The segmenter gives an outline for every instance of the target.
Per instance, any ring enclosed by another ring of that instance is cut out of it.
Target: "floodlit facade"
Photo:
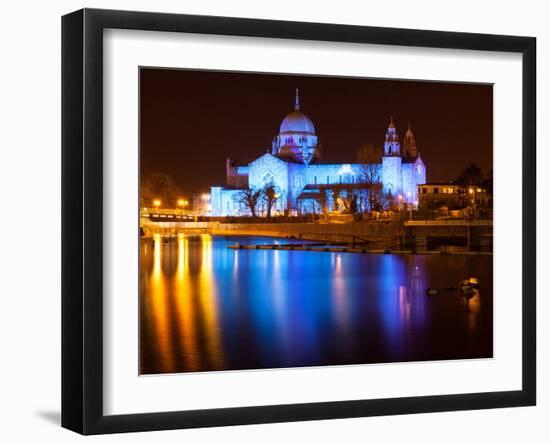
[[[335,160],[324,158],[313,123],[300,109],[299,95],[297,89],[294,110],[282,120],[278,134],[273,138],[270,150],[252,161],[239,162],[228,159],[226,165],[226,186],[212,186],[210,191],[211,214],[215,216],[237,216],[250,214],[249,206],[243,201],[243,190],[260,190],[271,184],[275,189],[277,198],[271,214],[320,212],[322,203],[334,210],[339,210],[340,197],[355,193],[360,210],[370,210],[374,198],[373,189],[377,189],[378,200],[395,200],[414,205],[418,204],[418,185],[426,182],[426,168],[417,150],[413,133],[409,124],[402,147],[392,117],[385,138],[382,159],[374,163],[360,163],[357,159]],[[260,215],[265,209],[265,202],[261,199],[257,209]]]

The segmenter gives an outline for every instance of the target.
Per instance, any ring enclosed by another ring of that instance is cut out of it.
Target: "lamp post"
[[[411,191],[407,192],[407,203],[409,211],[409,221],[412,220],[412,211],[413,207],[411,198],[412,196]]]
[[[398,196],[399,206],[398,204],[399,212],[401,212],[403,205],[403,196],[404,195],[400,194]]]
[[[470,187],[468,191],[471,197],[472,208],[473,210],[474,219],[477,218],[476,198],[476,188],[474,188]]]
[[[186,199],[180,198],[179,200],[178,198],[177,204],[179,209],[180,214],[183,214],[184,210],[184,208],[186,208],[188,204],[188,202]]]

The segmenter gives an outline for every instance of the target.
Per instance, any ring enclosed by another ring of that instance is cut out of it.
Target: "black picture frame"
[[[402,29],[172,14],[83,9],[64,16],[62,20],[62,426],[82,434],[95,434],[310,420],[524,406],[536,404],[536,38]],[[476,393],[262,406],[121,415],[103,415],[103,302],[102,298],[103,234],[103,110],[103,30],[108,28],[307,40],[507,52],[522,54],[523,77],[522,118],[522,184],[523,188],[522,229],[522,390]]]

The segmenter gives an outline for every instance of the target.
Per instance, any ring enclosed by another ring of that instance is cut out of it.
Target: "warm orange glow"
[[[224,359],[223,350],[221,344],[221,329],[218,317],[218,295],[216,286],[214,280],[212,265],[212,237],[208,234],[201,235],[202,251],[201,269],[199,275],[199,295],[203,326],[205,330],[207,354],[212,366],[217,368],[222,369],[224,365]]]
[[[193,286],[190,280],[189,269],[189,239],[184,235],[180,235],[177,240],[178,253],[177,254],[177,266],[174,281],[175,288],[174,295],[174,302],[179,333],[184,352],[182,358],[186,360],[187,366],[193,370],[199,370],[200,366],[197,338],[197,327],[194,315],[195,305],[195,295]]]
[[[184,199],[179,199],[177,203],[178,203],[178,206],[183,207],[188,205],[188,201]]]
[[[161,361],[163,370],[167,372],[172,372],[174,368],[173,355],[171,347],[172,341],[168,319],[169,315],[167,303],[167,295],[165,277],[162,270],[162,237],[158,234],[154,236],[154,253],[153,270],[150,282],[151,290],[149,293],[151,310],[158,342],[158,346],[163,357]]]
[[[160,199],[157,199],[153,200],[153,206],[158,207],[162,206],[161,205],[161,201]]]

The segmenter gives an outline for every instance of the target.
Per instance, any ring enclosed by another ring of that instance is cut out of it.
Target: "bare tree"
[[[251,188],[247,188],[242,191],[241,195],[240,200],[243,204],[245,206],[250,210],[252,217],[257,217],[256,210],[262,194],[262,191],[257,189]]]
[[[342,199],[344,205],[345,211],[350,214],[355,214],[359,211],[358,196],[357,191],[351,187],[346,187],[346,191],[345,198]]]
[[[381,206],[385,209],[396,209],[398,204],[398,201],[391,191],[387,191],[389,192],[383,193],[381,195]]]
[[[328,217],[329,207],[328,209],[329,200],[327,195],[327,191],[321,187],[320,192],[318,196],[316,196],[315,200],[321,209],[323,216],[324,223],[328,221]]]
[[[279,198],[275,185],[272,183],[267,183],[264,187],[261,192],[266,205],[266,212],[267,218],[271,218],[271,213],[274,206],[276,202]]]
[[[380,174],[382,153],[382,149],[371,144],[366,144],[361,147],[358,152],[358,162],[360,166],[360,181],[364,184],[367,191],[367,196],[369,211],[372,211],[375,203],[380,199],[380,192],[381,188],[380,183]]]

